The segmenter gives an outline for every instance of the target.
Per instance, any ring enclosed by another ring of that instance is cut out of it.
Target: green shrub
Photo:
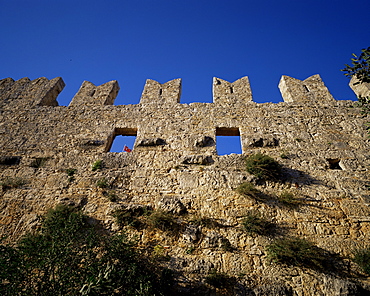
[[[242,224],[243,228],[248,234],[252,234],[265,235],[269,234],[274,227],[274,224],[268,221],[262,217],[260,213],[253,211],[249,211],[243,220]]]
[[[109,184],[106,178],[101,178],[103,179],[99,179],[96,183],[96,186],[100,188],[108,188],[109,186]]]
[[[266,247],[267,254],[267,258],[272,262],[279,263],[284,263],[290,265],[302,266],[319,269],[323,269],[325,266],[328,258],[328,254],[323,249],[319,248],[312,243],[304,239],[296,238],[283,238],[275,241]]]
[[[140,224],[140,220],[139,222],[138,218],[141,214],[137,212],[132,211],[125,209],[120,209],[115,211],[114,211],[112,215],[116,220],[116,223],[121,227],[129,225],[134,227],[138,227]]]
[[[265,180],[270,179],[277,179],[280,177],[281,171],[281,166],[277,161],[270,157],[266,155],[259,153],[257,153],[246,158],[246,168],[247,172],[255,176],[259,179]]]
[[[280,202],[285,205],[290,206],[296,206],[300,204],[300,200],[298,199],[294,193],[287,191],[283,191],[278,197],[279,202]]]
[[[16,177],[12,177],[8,176],[1,179],[0,184],[0,185],[4,191],[10,189],[19,187],[25,184],[25,182],[22,178]]]
[[[241,184],[236,188],[236,192],[237,192],[242,195],[246,196],[250,196],[256,198],[257,196],[260,192],[255,188],[254,184],[253,184],[249,182],[245,182]]]
[[[173,215],[170,213],[159,210],[156,210],[151,213],[147,218],[147,220],[148,224],[152,227],[157,228],[163,231],[177,231],[179,227],[179,226]]]
[[[148,260],[144,261],[135,250],[132,243],[120,234],[114,236],[106,234],[100,229],[88,223],[88,218],[79,211],[71,207],[61,205],[47,212],[42,221],[42,227],[38,232],[24,236],[16,247],[0,245],[0,289],[3,295],[9,296],[14,295],[26,296],[47,295],[163,295],[170,285],[170,273],[165,274],[157,267],[151,264]]]
[[[365,273],[368,275],[370,275],[370,247],[367,247],[367,248],[355,250],[354,253],[353,259],[352,259],[356,264],[360,266],[364,273]]]
[[[92,165],[92,171],[100,170],[101,169],[103,165],[103,161],[102,160],[99,160],[95,161]]]
[[[76,173],[77,169],[69,168],[71,169],[66,169],[66,172],[68,176],[72,176]]]

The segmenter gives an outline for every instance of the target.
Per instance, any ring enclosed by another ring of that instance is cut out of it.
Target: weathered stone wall
[[[85,82],[68,107],[58,106],[56,99],[64,84],[61,78],[49,80],[42,78],[31,81],[26,78],[15,81],[9,78],[0,81],[0,181],[10,177],[24,181],[23,185],[2,190],[0,194],[0,236],[6,235],[11,242],[38,225],[40,216],[49,208],[61,202],[80,205],[86,213],[101,221],[105,227],[114,231],[120,229],[111,214],[115,209],[142,205],[177,212],[181,230],[177,235],[146,228],[138,230],[128,226],[127,231],[138,237],[140,246],[147,248],[161,245],[170,259],[161,263],[182,273],[183,284],[199,281],[213,268],[239,278],[234,292],[238,295],[357,295],[362,288],[368,286],[366,278],[359,276],[359,269],[348,259],[355,248],[370,245],[369,184],[369,139],[364,125],[368,120],[352,101],[335,101],[317,74],[303,81],[283,76],[279,85],[285,102],[260,104],[254,103],[247,76],[231,84],[219,78],[214,79],[214,103],[179,104],[182,80],[178,79],[162,84],[148,79],[139,105],[112,106],[119,89],[118,83],[114,81],[98,86]],[[279,226],[276,237],[297,236],[308,239],[320,247],[343,257],[348,269],[345,276],[334,273],[271,264],[267,262],[265,248],[274,238],[270,236],[249,236],[242,230],[241,223],[248,210],[257,210]],[[241,183],[255,179],[245,171],[244,157],[258,152],[272,156],[284,166],[284,177],[282,181],[258,183],[257,188],[270,197],[262,201],[240,195],[235,190]],[[216,155],[216,135],[240,135],[243,154]],[[133,152],[112,153],[108,151],[116,135],[137,135]],[[292,208],[281,205],[275,197],[285,190],[294,193],[302,203]],[[195,217],[207,217],[218,221],[218,227],[195,226],[188,222]],[[96,182],[105,178],[117,198],[115,202],[110,201]],[[91,166],[97,160],[103,160],[102,170],[92,171]],[[72,179],[67,175],[66,169],[77,169]],[[226,250],[223,246],[227,239],[233,248]]]

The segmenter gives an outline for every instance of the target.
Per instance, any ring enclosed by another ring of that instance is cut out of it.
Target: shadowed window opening
[[[137,129],[135,128],[116,128],[113,134],[109,140],[108,141],[109,145],[107,151],[112,152],[129,152],[134,149],[133,148],[135,144],[137,133]]]
[[[340,159],[327,159],[327,160],[329,164],[329,169],[336,170],[342,170],[342,167],[340,165]]]
[[[226,155],[234,153],[237,154],[242,154],[241,143],[239,128],[220,127],[216,127],[216,147],[218,155]]]

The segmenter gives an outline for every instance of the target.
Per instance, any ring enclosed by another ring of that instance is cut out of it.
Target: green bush
[[[244,182],[236,188],[236,192],[237,192],[242,195],[246,196],[250,196],[256,198],[257,196],[260,192],[255,188],[254,184],[253,184],[249,182]]]
[[[92,171],[100,170],[101,169],[103,165],[103,161],[102,160],[99,160],[95,161],[92,165]]]
[[[328,254],[323,249],[319,248],[312,243],[304,239],[298,238],[283,238],[275,241],[266,247],[267,254],[267,258],[272,262],[279,263],[284,263],[290,265],[302,266],[319,269],[323,269],[325,266],[328,259]]]
[[[176,231],[179,229],[179,225],[175,219],[173,215],[173,214],[159,210],[155,210],[157,211],[153,211],[148,217],[147,220],[148,224],[152,227],[157,228],[163,231]]]
[[[121,227],[129,225],[135,227],[136,227],[140,225],[140,220],[139,222],[138,218],[140,215],[140,213],[136,213],[133,211],[128,210],[124,209],[120,209],[115,211],[114,211],[112,215],[116,220],[116,223]]]
[[[279,202],[280,202],[285,205],[290,206],[296,206],[300,204],[300,200],[298,199],[294,193],[287,191],[282,191],[278,197]]]
[[[24,236],[16,247],[0,245],[0,289],[3,295],[32,295],[152,295],[163,295],[168,287],[169,279],[168,272],[164,279],[161,271],[138,254],[133,247],[134,245],[122,235],[108,235],[96,226],[91,226],[87,217],[74,208],[61,205],[52,210],[49,210],[42,221],[42,225],[38,232]]]
[[[370,247],[367,247],[367,248],[355,250],[354,253],[353,259],[352,259],[356,264],[360,266],[364,273],[365,273],[368,275],[370,275]]]
[[[274,227],[274,224],[268,221],[262,217],[260,213],[253,211],[249,211],[243,220],[242,224],[243,228],[247,233],[251,235],[252,234],[265,235],[269,234]]]
[[[247,172],[255,176],[259,179],[263,180],[272,179],[279,179],[281,172],[281,165],[277,161],[270,157],[261,153],[257,153],[246,158],[246,168]]]
[[[102,188],[108,188],[109,186],[108,182],[106,178],[101,178],[103,179],[99,179],[96,184],[97,187]]]

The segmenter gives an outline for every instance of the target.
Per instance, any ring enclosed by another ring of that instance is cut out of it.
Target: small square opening
[[[240,135],[239,128],[221,127],[217,127],[216,130],[216,147],[218,155],[226,155],[234,153],[237,154],[241,154],[242,152]]]
[[[137,133],[137,129],[135,128],[116,128],[110,141],[109,149],[106,149],[110,152],[130,152],[132,151],[135,144]]]

